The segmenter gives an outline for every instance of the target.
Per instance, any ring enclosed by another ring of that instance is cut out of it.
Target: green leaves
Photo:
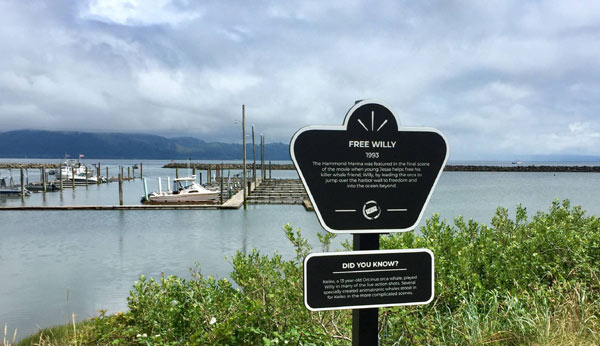
[[[489,226],[459,216],[450,223],[435,215],[426,222],[419,235],[413,232],[399,233],[381,238],[381,248],[430,248],[435,254],[435,300],[429,305],[380,309],[380,344],[386,345],[442,344],[447,345],[521,344],[600,343],[600,220],[596,217],[587,217],[581,208],[555,200],[547,212],[538,212],[530,220],[525,208],[518,205],[513,214],[507,209],[499,207]],[[265,255],[256,250],[246,253],[238,252],[231,259],[233,270],[228,280],[202,276],[197,270],[192,270],[191,279],[163,275],[158,279],[141,276],[134,284],[128,298],[129,312],[111,316],[102,313],[88,324],[89,333],[80,333],[79,345],[335,345],[349,345],[351,330],[351,311],[310,312],[303,306],[303,259],[311,250],[311,246],[298,230],[286,225],[283,230],[295,249],[295,256],[288,261],[278,254]],[[317,235],[325,249],[329,248],[333,235]]]

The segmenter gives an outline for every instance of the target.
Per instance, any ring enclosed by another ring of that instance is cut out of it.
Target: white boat
[[[196,175],[189,177],[177,178],[173,180],[173,190],[162,191],[161,184],[161,179],[158,180],[159,186],[159,191],[150,193],[146,198],[142,198],[142,202],[159,203],[197,203],[213,201],[217,199],[220,192],[217,190],[208,189],[199,184],[196,180]]]
[[[85,165],[78,160],[69,159],[65,159],[60,169],[60,178],[64,182],[68,183],[74,180],[75,184],[86,184],[86,182],[89,184],[97,184],[98,179],[93,173],[94,169],[87,169]]]

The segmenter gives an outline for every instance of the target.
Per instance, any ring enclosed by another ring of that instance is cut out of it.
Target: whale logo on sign
[[[438,130],[431,128],[400,127],[392,111],[379,101],[365,100],[356,103],[348,112],[342,126],[308,126],[297,131],[291,139],[290,152],[292,160],[305,187],[321,225],[327,230],[334,233],[380,233],[411,231],[419,222],[448,158],[448,146],[444,137]]]

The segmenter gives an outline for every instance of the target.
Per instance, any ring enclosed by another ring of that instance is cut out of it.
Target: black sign
[[[326,230],[336,233],[383,233],[412,230],[418,223],[448,157],[448,151],[445,139],[439,131],[431,128],[417,128],[399,127],[394,114],[381,103],[373,101],[362,101],[353,106],[346,116],[343,126],[309,126],[301,129],[293,136],[290,146],[291,156],[310,198],[320,222]]]
[[[433,279],[434,267],[434,255],[429,249],[409,249],[407,250],[357,251],[349,252],[319,253],[311,254],[306,257],[304,265],[304,294],[305,304],[307,308],[314,311],[323,310],[365,308],[406,305],[427,304],[433,299],[434,293]]]

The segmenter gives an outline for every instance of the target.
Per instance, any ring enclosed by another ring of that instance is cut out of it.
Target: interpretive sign
[[[304,264],[304,296],[306,308],[314,311],[323,310],[366,308],[407,305],[427,304],[433,299],[434,293],[433,279],[434,267],[434,255],[429,249],[408,249],[403,250],[354,251],[350,252],[316,253],[307,255]]]
[[[327,230],[334,233],[386,233],[412,230],[418,224],[447,160],[448,150],[445,138],[438,130],[431,128],[419,128],[399,127],[394,114],[380,102],[368,100],[359,102],[350,109],[342,126],[309,126],[301,129],[293,136],[290,146],[291,156],[321,224]]]

